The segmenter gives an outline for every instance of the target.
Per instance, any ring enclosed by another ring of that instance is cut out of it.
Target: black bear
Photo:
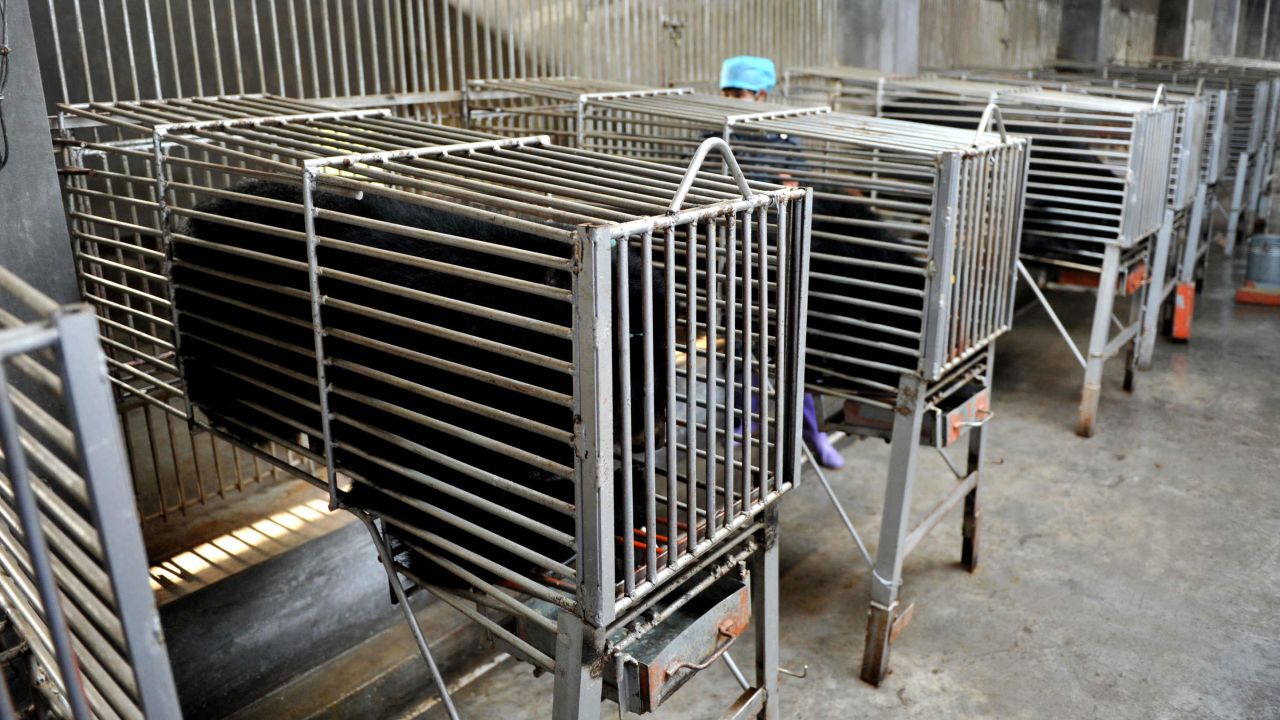
[[[564,506],[574,502],[573,412],[564,402],[573,393],[572,341],[555,328],[571,328],[573,307],[562,291],[571,287],[570,273],[555,264],[572,259],[572,245],[462,215],[367,192],[360,197],[319,191],[314,207],[354,217],[350,222],[318,217],[320,281],[336,468],[367,480],[355,483],[343,502],[427,530],[456,553],[391,529],[392,539],[409,540],[492,582],[503,578],[467,558],[470,552],[526,577],[543,578],[547,567],[536,558],[571,564],[573,552],[557,535],[574,535],[574,517]],[[305,435],[313,451],[322,446],[300,186],[255,180],[242,182],[195,207],[178,233],[174,271],[181,354],[189,396],[214,425],[250,444]],[[615,397],[622,381],[631,384],[633,429],[643,429],[642,264],[638,248],[627,246],[631,376],[622,379],[615,359]],[[661,302],[667,292],[662,271],[653,272],[654,358],[661,369],[669,352]],[[466,586],[453,575],[412,552],[407,560],[415,574],[434,584]],[[523,548],[513,552],[476,537],[467,522]],[[658,414],[665,411],[666,374],[654,372]],[[480,240],[498,253],[461,239]]]

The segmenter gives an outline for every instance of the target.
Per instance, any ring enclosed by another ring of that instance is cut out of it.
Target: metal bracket
[[[847,514],[821,468],[807,444],[801,443],[804,455],[817,475],[830,501],[843,522],[847,530],[854,541],[859,551],[869,567],[874,568],[875,563],[860,536],[856,528]]]
[[[968,427],[972,428],[981,427],[988,423],[995,415],[994,411],[987,409],[980,409],[977,414],[984,415],[980,420],[974,421],[966,421],[957,423],[958,426],[963,427]]]
[[[1051,304],[1041,291],[1021,260],[1016,263],[1019,272],[1024,278],[1038,301],[1046,311],[1055,326],[1082,368],[1087,366],[1086,360],[1054,311]]]
[[[395,564],[385,537],[376,527],[371,517],[367,513],[356,512],[357,517],[364,523],[372,538],[398,604],[409,625],[417,645],[439,690],[442,702],[451,720],[459,720],[459,716],[452,700],[450,692],[442,677],[399,579]]]

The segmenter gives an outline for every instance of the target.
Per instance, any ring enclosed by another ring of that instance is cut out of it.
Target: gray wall
[[[64,302],[74,301],[78,296],[74,279],[70,249],[57,181],[36,54],[26,0],[8,0],[8,31],[11,48],[8,85],[3,107],[11,154],[7,166],[0,171],[0,263],[55,299]]]
[[[1230,55],[1234,53],[1234,41],[1237,16],[1243,0],[1211,0],[1213,7],[1211,38],[1210,55]]]
[[[1155,45],[1155,54],[1163,56],[1197,58],[1213,54],[1212,48],[1214,28],[1214,16],[1216,0],[1163,0],[1159,5]]]
[[[1004,0],[1000,3],[989,0],[921,0],[920,33],[920,63],[925,67],[979,66],[990,67],[1038,67],[1055,60],[1062,14],[1061,0]]]
[[[839,4],[840,25],[838,53],[841,64],[911,73],[915,72],[920,62],[918,44],[921,0],[842,0]]]
[[[1109,59],[1116,62],[1140,62],[1150,59],[1155,53],[1157,17],[1161,0],[1109,0]],[[1167,3],[1174,2],[1181,3],[1185,0],[1163,0]]]

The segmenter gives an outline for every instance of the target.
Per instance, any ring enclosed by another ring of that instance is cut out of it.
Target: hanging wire
[[[9,58],[10,50],[7,31],[7,0],[0,0],[0,171],[8,164],[10,150],[6,124],[4,116],[4,102],[9,71]]]

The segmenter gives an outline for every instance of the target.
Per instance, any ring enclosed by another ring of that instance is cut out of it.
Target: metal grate
[[[874,69],[848,66],[812,66],[808,67],[789,67],[783,72],[782,93],[790,103],[828,103],[834,110],[869,116],[878,116],[880,107],[883,103],[883,93],[885,82],[910,79],[917,76],[898,75]]]
[[[185,517],[191,509],[267,479],[280,478],[284,467],[307,467],[309,461],[278,446],[265,447],[266,460],[187,424],[189,412],[176,362],[170,284],[166,273],[167,253],[159,228],[151,142],[142,139],[141,124],[173,117],[175,112],[198,118],[268,115],[314,109],[309,105],[267,96],[244,96],[207,101],[195,99],[170,102],[167,109],[140,103],[62,106],[58,118],[61,174],[77,273],[83,299],[96,309],[101,323],[101,340],[116,396],[141,519]]]
[[[794,483],[808,237],[807,192],[672,168],[552,146],[545,137],[510,139],[392,117],[382,111],[331,111],[207,120],[214,107],[245,115],[244,98],[103,106],[73,111],[123,134],[110,146],[84,149],[136,154],[137,168],[163,168],[127,177],[152,225],[130,239],[160,248],[172,311],[162,329],[178,328],[170,362],[197,410],[194,420],[246,445],[269,442],[315,464],[310,480],[331,490],[336,503],[377,517],[396,546],[396,567],[508,641],[533,663],[550,668],[551,656],[467,606],[479,596],[539,628],[549,620],[507,594],[510,588],[600,625],[651,600],[657,590],[712,564]]]
[[[1074,91],[1044,89],[1036,78],[1009,79],[994,71],[958,71],[965,80],[928,76],[902,79],[869,69],[835,67],[801,69],[797,75],[840,83],[845,96],[854,93],[856,103],[875,97],[875,115],[962,128],[976,122],[988,103],[999,105],[1009,132],[1032,138],[1024,233],[1023,253],[1097,265],[1101,257],[1094,243],[1117,243],[1124,248],[1154,233],[1161,223],[1163,202],[1155,196],[1155,178],[1171,177],[1167,172],[1176,120],[1173,109],[1153,107],[1150,102],[1088,97]]]
[[[80,718],[178,718],[180,713],[147,574],[147,566],[112,401],[97,340],[97,319],[87,307],[62,308],[0,267],[0,297],[19,301],[0,313],[0,569],[0,606],[34,660],[35,689],[41,695],[32,708],[19,703],[20,716],[44,716],[43,707],[54,716]],[[23,687],[0,691],[0,714],[14,718],[13,696],[23,697]]]
[[[1053,255],[1097,256],[1094,243],[1114,243],[1126,248],[1157,231],[1162,221],[1175,119],[1173,110],[1145,103],[1083,96],[1079,94],[964,81],[926,79],[888,83],[881,112],[888,117],[943,124],[974,121],[989,100],[999,105],[1009,131],[1032,138],[1024,232],[1024,252],[1042,252]]]
[[[1179,64],[1169,67],[1110,66],[1098,69],[1103,78],[1146,82],[1199,85],[1210,89],[1234,91],[1235,99],[1230,126],[1229,154],[1227,171],[1233,173],[1241,153],[1255,153],[1259,147],[1269,122],[1267,115],[1267,97],[1271,94],[1267,81],[1256,77],[1234,76],[1228,71],[1218,71],[1192,64]]]
[[[814,239],[808,349],[809,384],[826,392],[850,396],[896,394],[897,375],[907,371],[934,380],[1008,330],[1026,154],[1026,141],[904,122],[828,113],[825,107],[801,108],[670,91],[595,85],[586,80],[543,80],[484,81],[473,85],[479,95],[500,95],[508,105],[497,108],[469,102],[473,126],[511,131],[525,108],[536,108],[539,123],[549,117],[585,148],[673,163],[708,136],[724,136],[748,175],[775,182],[787,179],[815,188]]]
[[[798,0],[785,4],[764,0],[590,0],[521,2],[516,0],[191,0],[50,0],[31,4],[37,33],[51,40],[40,48],[49,102],[115,101],[237,94],[272,93],[290,97],[328,99],[359,105],[396,105],[415,117],[453,117],[465,82],[479,78],[580,74],[622,81],[667,84],[715,77],[723,58],[744,52],[772,57],[783,65],[833,62],[837,51],[838,3],[833,0]]]
[[[1131,389],[1137,365],[1150,359],[1155,322],[1144,322],[1144,307],[1158,306],[1159,294],[1148,293],[1148,273],[1163,277],[1168,259],[1169,235],[1173,211],[1166,209],[1176,117],[1174,108],[1039,87],[1043,81],[1028,77],[1000,83],[933,77],[903,80],[874,79],[874,73],[863,72],[843,82],[873,84],[878,91],[879,115],[961,128],[975,122],[989,102],[999,108],[1010,132],[1031,137],[1031,145],[1019,269],[1085,373],[1076,432],[1087,437],[1094,433],[1105,361],[1125,351],[1126,357],[1125,387]],[[1053,284],[1097,288],[1088,348],[1078,347],[1039,288]],[[1117,297],[1129,296],[1128,322],[1113,316]],[[839,69],[809,72],[840,73]]]

